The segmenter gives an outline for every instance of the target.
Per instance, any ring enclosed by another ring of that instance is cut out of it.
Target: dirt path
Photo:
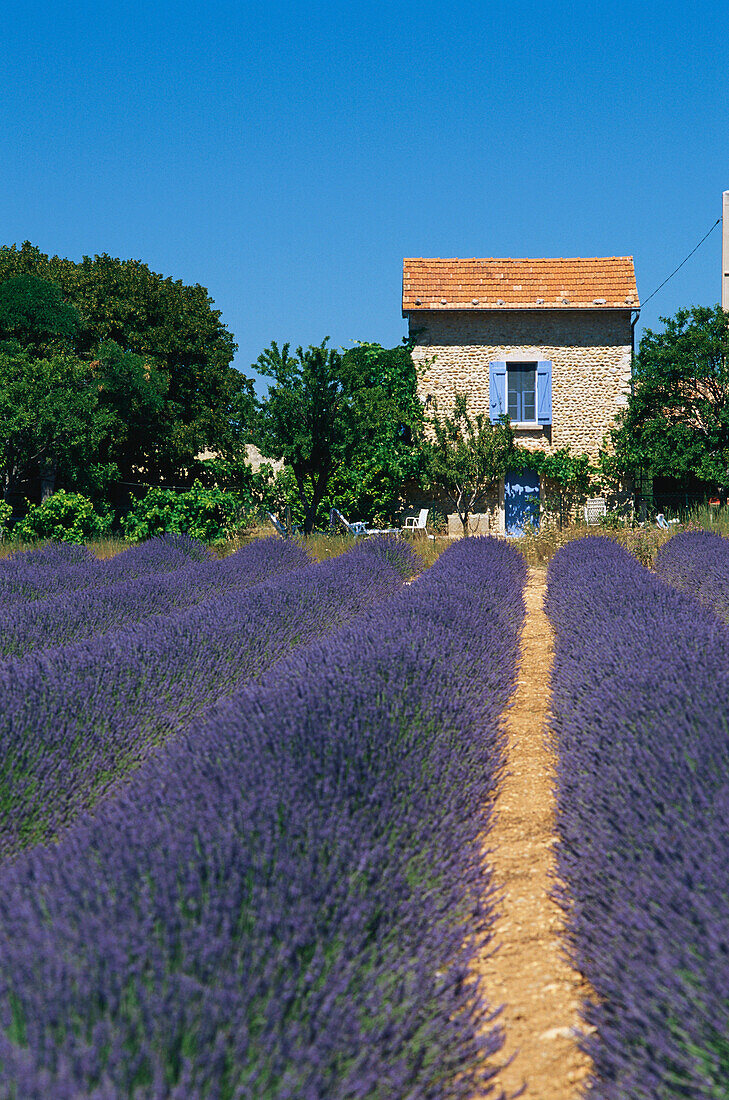
[[[515,695],[507,717],[507,774],[496,802],[497,818],[487,839],[488,863],[493,869],[493,881],[504,890],[494,934],[495,953],[479,960],[478,969],[483,976],[488,1003],[505,1006],[499,1020],[505,1030],[505,1047],[498,1059],[514,1057],[511,1064],[502,1069],[496,1082],[509,1096],[526,1083],[525,1100],[575,1100],[582,1092],[581,1084],[589,1074],[589,1060],[577,1050],[572,1029],[580,1027],[578,1008],[586,989],[581,976],[570,968],[563,956],[559,936],[564,923],[560,909],[548,897],[552,879],[555,805],[552,791],[553,759],[545,741],[552,648],[552,631],[543,609],[546,576],[544,571],[530,568],[526,592],[527,615],[522,638],[521,663]]]

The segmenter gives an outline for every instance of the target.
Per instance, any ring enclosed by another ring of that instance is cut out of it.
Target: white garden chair
[[[267,512],[270,521],[279,535],[284,538],[288,538],[288,533],[285,526],[280,521],[272,512]]]
[[[406,517],[403,532],[414,535],[419,532],[423,532],[428,538],[434,539],[435,535],[428,535],[426,525],[429,512],[429,508],[422,508],[417,517]]]
[[[368,531],[365,521],[355,521],[351,522],[346,519],[339,509],[333,507],[330,512],[330,529],[333,531],[339,523],[346,531],[350,535],[355,538],[367,535]]]
[[[332,508],[330,512],[330,530],[335,531],[338,522],[344,527],[348,534],[355,538],[388,534],[400,534],[399,530],[394,528],[388,529],[381,529],[371,528],[363,521],[348,521],[338,509]]]

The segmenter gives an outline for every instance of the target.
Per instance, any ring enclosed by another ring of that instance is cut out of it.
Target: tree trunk
[[[51,461],[43,466],[41,472],[41,503],[54,494],[57,474],[57,467],[56,463]]]
[[[312,492],[311,501],[306,511],[305,515],[304,534],[308,535],[312,533],[316,518],[318,508],[324,496],[328,482],[329,470],[322,470],[316,480],[312,477]]]

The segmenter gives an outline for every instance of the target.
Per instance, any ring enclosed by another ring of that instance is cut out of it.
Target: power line
[[[671,273],[641,304],[641,308],[645,306],[650,299],[657,294],[660,289],[668,282],[698,249],[722,220],[721,215],[713,224],[709,230],[693,249],[675,269]]]

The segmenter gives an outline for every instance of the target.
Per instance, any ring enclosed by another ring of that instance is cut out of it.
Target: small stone
[[[563,1038],[570,1039],[574,1037],[573,1029],[569,1027],[554,1027],[540,1034],[539,1039],[548,1041]]]

